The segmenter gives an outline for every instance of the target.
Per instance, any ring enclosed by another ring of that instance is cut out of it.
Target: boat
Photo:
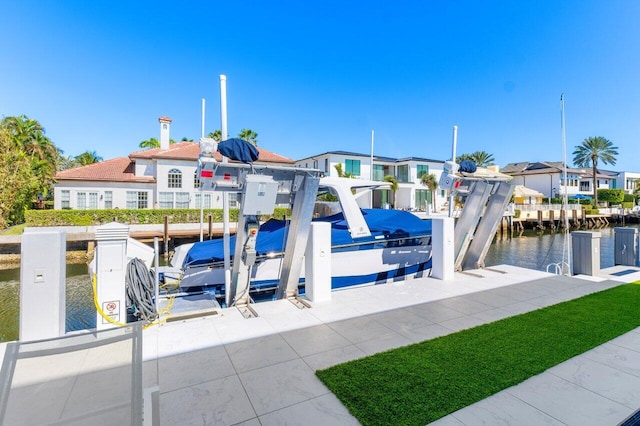
[[[349,287],[384,283],[428,275],[431,267],[431,219],[421,219],[412,213],[404,210],[361,208],[356,201],[366,195],[372,188],[384,186],[383,182],[365,181],[357,179],[326,177],[320,179],[319,192],[330,192],[338,197],[338,203],[316,202],[314,222],[325,222],[331,225],[331,285],[333,290]],[[225,293],[223,240],[216,239],[177,246],[171,261],[171,266],[160,268],[160,278],[166,282],[177,281],[183,291],[209,291],[222,298]],[[278,285],[290,220],[270,219],[259,226],[256,242],[256,260],[250,274],[249,292],[254,296],[273,294]],[[304,294],[305,274],[303,265],[299,279],[299,292]],[[230,251],[232,258],[235,250],[235,235],[230,238]]]

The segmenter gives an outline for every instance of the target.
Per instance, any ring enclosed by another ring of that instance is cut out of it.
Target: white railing
[[[582,205],[576,204],[570,204],[566,206],[559,204],[518,204],[514,207],[522,212],[544,211],[548,211],[552,210],[556,211],[565,210],[580,210]]]

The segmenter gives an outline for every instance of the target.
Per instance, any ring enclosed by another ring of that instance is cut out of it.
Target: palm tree
[[[86,151],[82,153],[75,157],[75,160],[82,166],[83,166],[99,162],[103,160],[102,157],[98,156],[96,152],[94,151]]]
[[[384,176],[383,181],[391,183],[390,184],[390,189],[392,193],[392,197],[393,201],[392,205],[395,209],[395,194],[396,192],[399,188],[398,182],[396,177],[392,175],[388,175]]]
[[[487,167],[495,162],[493,155],[488,153],[484,151],[476,151],[470,154],[463,154],[455,159],[458,164],[462,161],[467,160],[473,161],[478,167]]]
[[[139,147],[144,149],[153,148],[158,148],[160,147],[160,143],[158,139],[154,137],[151,137],[150,139],[140,142]]]
[[[238,137],[248,142],[253,144],[255,146],[259,145],[258,144],[257,138],[258,134],[250,129],[246,128],[244,129],[243,129],[239,132]]]
[[[222,140],[221,129],[220,131],[219,129],[209,133],[207,137],[210,138],[214,139],[215,141],[219,142]]]
[[[338,177],[350,178],[354,178],[355,177],[352,173],[348,172],[344,172],[344,170],[342,166],[342,163],[338,163],[334,165],[334,167],[338,173]]]
[[[616,161],[616,156],[618,155],[617,148],[613,143],[604,137],[599,136],[597,137],[589,137],[582,141],[582,145],[577,145],[573,153],[573,161],[575,166],[580,167],[588,167],[590,163],[592,168],[594,199],[596,208],[598,204],[597,191],[597,169],[598,161],[601,160],[605,164],[615,165]]]
[[[428,174],[426,173],[421,176],[420,181],[423,186],[426,186],[429,191],[430,191],[431,199],[428,203],[432,206],[434,205],[434,201],[435,191],[438,185],[438,180],[434,174]]]

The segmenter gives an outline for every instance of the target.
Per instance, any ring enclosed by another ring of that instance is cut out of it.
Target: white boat
[[[357,197],[368,196],[370,188],[384,186],[385,183],[353,179],[328,177],[320,179],[320,191],[328,191],[338,197],[338,211],[312,220],[331,223],[331,264],[332,288],[336,289],[358,285],[379,284],[411,277],[428,275],[431,267],[431,221],[421,219],[407,211],[383,209],[361,209],[357,202]],[[161,268],[160,272],[165,281],[178,280],[183,291],[197,291],[205,289],[221,297],[224,293],[223,242],[219,239],[183,245],[176,248],[170,267]],[[256,261],[251,271],[250,290],[252,294],[273,292],[278,284],[290,221],[271,219],[259,227],[256,243]],[[301,291],[304,286],[305,274],[303,265],[299,280]],[[231,254],[234,254],[235,238],[231,237]]]

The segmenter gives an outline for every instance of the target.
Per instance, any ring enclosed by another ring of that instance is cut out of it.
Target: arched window
[[[182,174],[180,170],[176,169],[171,169],[168,173],[168,187],[171,188],[181,188],[182,186]]]

